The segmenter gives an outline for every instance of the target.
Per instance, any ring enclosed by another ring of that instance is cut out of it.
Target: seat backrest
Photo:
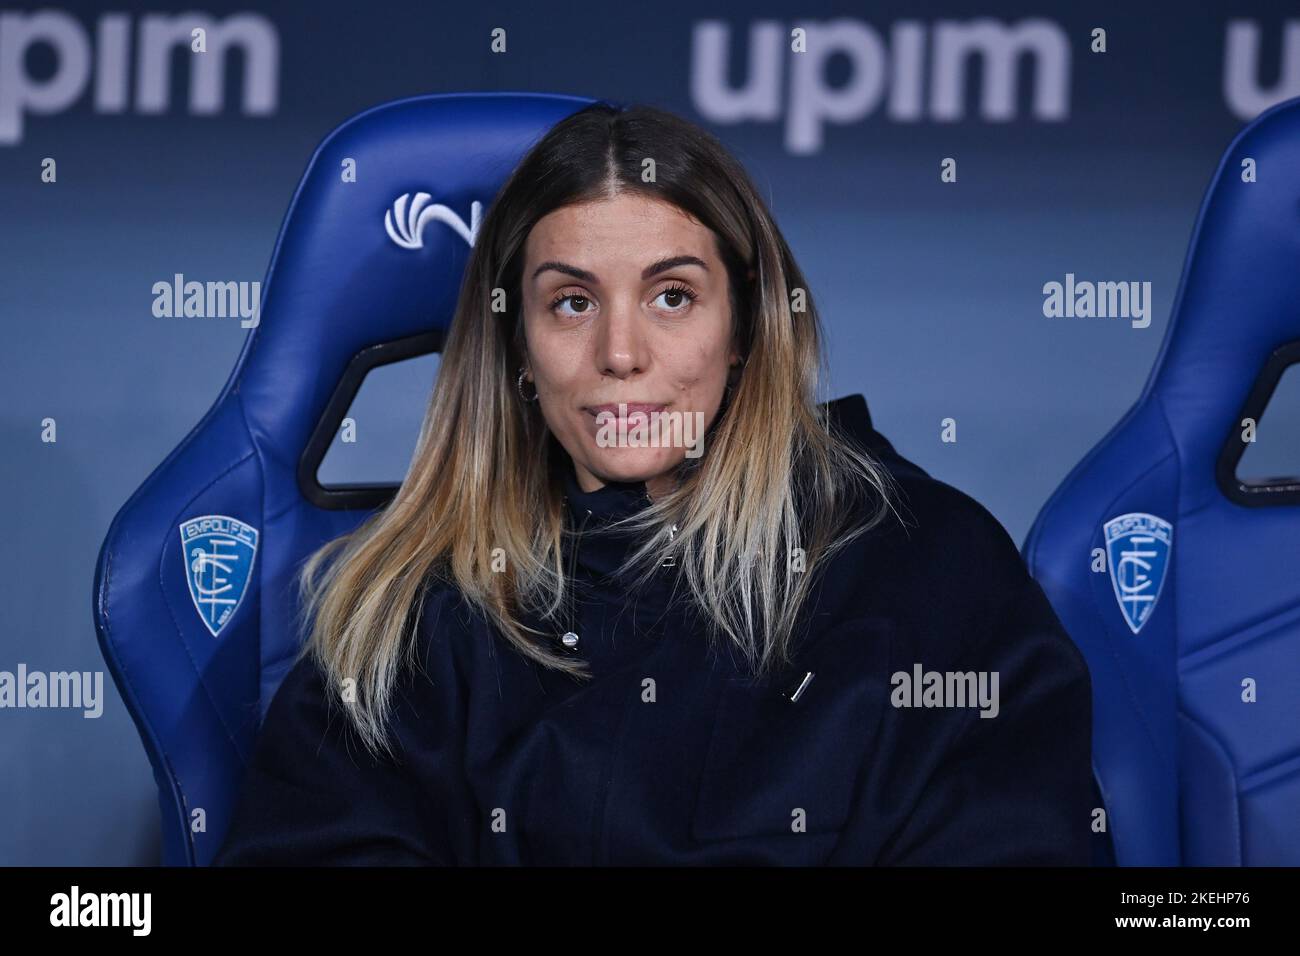
[[[367,369],[438,349],[455,307],[467,257],[482,215],[521,156],[556,122],[593,101],[582,97],[520,93],[472,93],[420,96],[376,106],[343,123],[319,144],[289,205],[262,288],[261,311],[222,393],[205,417],[139,488],[116,516],[101,550],[94,585],[94,617],[103,654],[144,741],[159,787],[165,864],[207,864],[224,837],[246,760],[266,709],[300,646],[294,573],[311,550],[352,529],[393,494],[394,487],[349,492],[320,488],[316,468]]]
[[[1236,478],[1249,418],[1258,423],[1257,439],[1300,449],[1296,436],[1270,433],[1265,408],[1282,369],[1300,358],[1300,99],[1293,98],[1261,114],[1232,140],[1220,162],[1199,211],[1164,340],[1147,384],[1135,405],[1069,475],[1043,508],[1025,543],[1025,559],[1090,664],[1094,685],[1094,769],[1107,807],[1116,860],[1119,865],[1300,865],[1300,478],[1248,482]]]

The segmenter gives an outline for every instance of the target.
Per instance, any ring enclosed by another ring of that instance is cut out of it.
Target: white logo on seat
[[[1173,528],[1170,522],[1152,514],[1135,512],[1118,516],[1106,522],[1103,527],[1110,575],[1116,599],[1125,620],[1134,635],[1140,632],[1154,610],[1169,568]]]
[[[251,574],[258,546],[259,534],[257,529],[238,519],[224,515],[208,515],[185,520],[179,527],[190,593],[196,610],[213,637],[218,637],[239,607],[252,582]]]
[[[429,205],[432,195],[425,192],[416,192],[413,199],[410,193],[403,193],[385,213],[384,223],[387,234],[394,243],[405,249],[418,249],[423,247],[422,232],[430,221],[440,221],[455,230],[470,246],[474,244],[481,220],[482,204],[477,201],[471,202],[471,217],[469,226],[452,209],[440,203]]]

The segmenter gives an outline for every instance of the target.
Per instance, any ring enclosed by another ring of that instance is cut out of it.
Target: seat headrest
[[[1283,345],[1300,339],[1300,188],[1300,99],[1292,99],[1269,109],[1245,127],[1225,150],[1204,198],[1188,250],[1169,328],[1141,400],[1156,397],[1166,412],[1173,440],[1183,458],[1183,510],[1192,510],[1215,499],[1215,463],[1227,437],[1226,430],[1239,428],[1237,416],[1271,354]]]

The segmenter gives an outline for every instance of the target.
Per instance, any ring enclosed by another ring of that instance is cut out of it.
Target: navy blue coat
[[[644,485],[615,483],[585,494],[568,474],[568,505],[575,518],[592,511],[576,552],[575,653],[590,662],[595,678],[585,683],[527,661],[444,584],[431,588],[417,630],[424,675],[406,674],[399,684],[393,724],[398,760],[374,760],[363,751],[310,659],[290,671],[268,710],[218,864],[638,865],[1089,864],[1092,857],[1092,810],[1099,805],[1090,767],[1091,693],[1087,667],[1001,525],[977,502],[905,461],[872,426],[861,395],[831,403],[840,421],[890,469],[904,494],[908,527],[892,521],[862,536],[826,564],[803,611],[804,635],[786,672],[756,683],[726,654],[710,654],[698,619],[681,601],[669,602],[677,570],[665,568],[640,592],[606,577],[624,556],[626,540],[600,533],[601,524],[647,505]],[[997,672],[998,706],[927,707],[892,675],[931,672]]]

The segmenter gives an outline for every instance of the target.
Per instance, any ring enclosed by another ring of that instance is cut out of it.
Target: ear
[[[740,348],[741,344],[740,331],[737,321],[737,317],[733,314],[731,318],[731,328],[729,338],[729,346],[727,354],[727,358],[728,366],[733,368],[743,363]]]
[[[522,334],[516,336],[514,344],[518,357],[518,362],[516,376],[522,373],[528,381],[532,381],[531,358],[528,352],[527,343]]]

